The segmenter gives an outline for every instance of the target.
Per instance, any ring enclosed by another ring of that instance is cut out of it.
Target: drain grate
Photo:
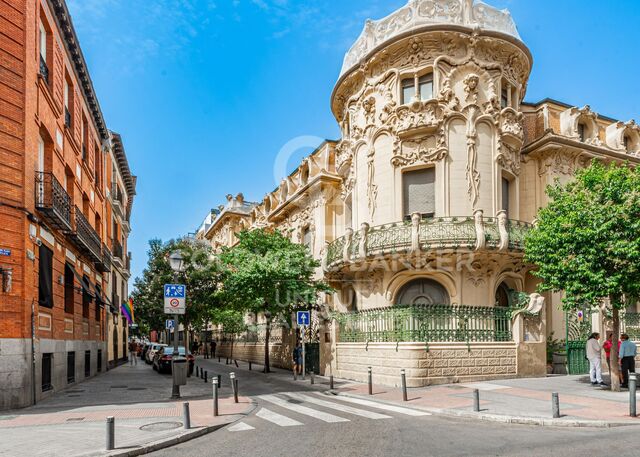
[[[182,422],[158,422],[141,426],[139,429],[143,431],[151,431],[149,432],[162,431],[171,430],[179,428],[183,426]]]
[[[84,420],[86,418],[82,417],[77,417],[79,418],[70,418],[66,419],[66,422],[79,422]]]

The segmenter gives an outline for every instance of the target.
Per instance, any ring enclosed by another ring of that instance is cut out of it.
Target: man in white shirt
[[[595,332],[589,338],[586,345],[586,356],[590,364],[590,379],[592,385],[606,386],[602,379],[601,354],[602,349],[599,342],[600,337],[599,333]]]

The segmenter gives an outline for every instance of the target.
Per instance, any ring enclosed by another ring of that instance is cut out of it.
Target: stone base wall
[[[250,361],[263,367],[264,361],[264,353],[265,343],[234,343],[233,346],[229,343],[224,343],[218,343],[216,350],[216,357],[220,357],[224,358],[228,357],[240,361],[248,362]],[[292,346],[288,344],[275,343],[271,343],[269,347],[270,365],[279,368],[292,369]]]
[[[372,366],[374,384],[400,386],[400,370],[405,368],[408,387],[419,387],[436,384],[455,383],[517,377],[517,366],[518,348],[516,343],[471,343],[469,347],[464,343],[431,343],[427,346],[423,343],[338,343],[336,350],[336,375],[341,378],[350,379],[361,382],[367,382],[367,367]]]
[[[31,339],[0,339],[0,395],[0,410],[25,407],[33,404],[33,378],[35,378],[35,390],[36,402],[98,374],[98,350],[102,350],[101,372],[105,372],[107,368],[106,344],[102,341],[38,339],[35,343],[35,373],[32,366],[31,347]],[[42,353],[52,353],[52,360],[51,379],[52,389],[42,392]],[[67,383],[67,352],[75,352],[75,382]],[[90,375],[85,377],[85,351],[91,351],[90,370]]]

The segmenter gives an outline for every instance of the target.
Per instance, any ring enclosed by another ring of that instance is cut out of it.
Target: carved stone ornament
[[[636,155],[640,152],[640,127],[633,119],[625,123],[620,121],[608,126],[606,130],[606,143],[609,148],[622,152],[627,152]]]
[[[598,136],[599,130],[597,113],[593,112],[588,104],[581,108],[573,107],[563,111],[560,115],[560,128],[561,134],[576,139],[580,139],[579,127],[581,123],[584,127],[585,143],[598,146],[603,145]]]
[[[500,131],[501,135],[508,135],[522,141],[524,132],[522,123],[523,119],[523,114],[514,110],[511,108],[505,108],[500,115]]]
[[[505,142],[500,141],[498,147],[498,154],[496,158],[497,163],[504,169],[508,171],[515,176],[519,176],[521,168],[521,159],[520,155],[519,150]]]
[[[575,151],[562,148],[556,148],[542,152],[538,161],[539,168],[538,172],[540,176],[547,174],[554,176],[562,175],[569,176],[573,176],[578,169],[588,165],[588,158]]]
[[[446,143],[446,136],[443,130],[439,130],[437,134],[403,140],[396,139],[394,143],[394,154],[391,160],[391,164],[396,167],[412,165],[422,163],[426,164],[435,163],[445,158],[449,152]]]
[[[365,24],[364,30],[345,56],[341,72],[341,76],[356,66],[372,51],[384,43],[390,42],[401,35],[428,25],[452,25],[465,26],[470,29],[479,29],[499,32],[520,39],[514,22],[509,12],[505,10],[499,10],[481,2],[474,4],[473,0],[410,0],[406,5],[385,18],[376,21],[368,20]],[[414,53],[421,51],[415,47]]]

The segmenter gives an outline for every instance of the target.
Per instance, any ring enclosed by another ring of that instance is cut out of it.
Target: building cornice
[[[274,209],[268,216],[268,220],[272,221],[282,215],[282,213],[287,211],[291,205],[294,205],[310,191],[314,187],[318,184],[327,183],[334,185],[339,186],[343,179],[337,174],[322,172],[315,176],[304,186],[300,188],[285,201]]]
[[[110,131],[114,155],[127,192],[127,220],[130,213],[134,195],[136,195],[136,182],[137,178],[131,173],[126,155],[120,134]]]
[[[47,0],[54,14],[58,27],[62,32],[67,49],[70,55],[77,76],[81,84],[83,94],[100,136],[103,141],[108,139],[109,134],[88,69],[84,56],[80,47],[78,38],[68,9],[65,0]]]

